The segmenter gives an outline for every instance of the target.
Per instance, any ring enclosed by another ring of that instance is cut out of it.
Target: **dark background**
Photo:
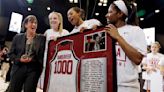
[[[11,41],[13,37],[16,33],[8,31],[9,24],[11,15],[11,12],[16,12],[22,14],[24,19],[27,15],[31,14],[35,15],[38,19],[38,28],[37,32],[40,33],[44,33],[46,29],[50,28],[49,27],[48,20],[48,14],[53,11],[56,11],[62,13],[64,21],[64,28],[70,31],[72,30],[73,26],[68,22],[67,17],[67,11],[70,7],[75,6],[76,6],[80,7],[86,11],[86,19],[95,18],[99,20],[104,24],[106,23],[106,20],[105,15],[107,12],[109,4],[114,0],[108,0],[108,5],[106,6],[98,6],[99,0],[79,0],[79,3],[75,4],[71,3],[69,3],[69,0],[33,0],[33,3],[28,3],[27,0],[0,0],[0,43],[4,45],[5,41]],[[140,21],[140,27],[143,28],[155,27],[156,39],[156,40],[160,42],[162,46],[161,52],[163,52],[164,43],[163,39],[164,39],[164,14],[164,0],[136,0],[137,5],[138,9],[137,11],[138,11],[139,18],[144,18],[144,20],[142,21]],[[155,13],[155,10],[158,9],[161,11],[159,13]],[[47,11],[47,7],[48,5],[51,9],[52,10]],[[97,11],[100,15],[98,16],[94,15]],[[31,7],[32,10],[30,11],[27,10],[28,7]]]

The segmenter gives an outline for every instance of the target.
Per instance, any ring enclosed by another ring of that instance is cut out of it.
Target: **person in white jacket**
[[[82,32],[86,29],[96,29],[98,25],[99,27],[101,24],[101,22],[96,19],[84,20],[85,15],[84,10],[78,7],[73,7],[69,9],[67,13],[68,20],[74,27],[72,31],[71,30],[70,34],[79,33],[77,32]]]
[[[140,87],[138,79],[138,66],[141,62],[143,57],[146,53],[147,51],[146,46],[147,48],[146,43],[145,36],[142,29],[138,26],[137,27],[136,16],[136,9],[133,3],[130,3],[128,4],[122,0],[118,0],[116,1],[115,1],[110,5],[108,9],[108,13],[106,14],[106,18],[109,24],[107,25],[105,29],[108,34],[114,39],[115,39],[116,56],[117,72],[117,92],[140,92]]]
[[[150,49],[151,52],[147,54],[147,55],[142,61],[143,65],[143,69],[144,69],[147,71],[143,73],[143,76],[147,76],[143,79],[145,79],[145,81],[143,89],[147,90],[147,92],[153,92],[154,87],[153,86],[155,83],[152,83],[156,81],[157,82],[158,80],[154,78],[156,78],[156,76],[160,76],[159,77],[158,79],[162,76],[160,74],[159,63],[164,56],[163,54],[159,53],[159,50],[161,47],[159,43],[160,42],[155,41],[157,42],[152,43]],[[158,88],[155,92],[159,92],[161,91],[156,91],[160,88]],[[157,86],[159,87],[161,85]],[[158,85],[157,83],[156,85]],[[155,87],[156,88],[158,87]]]
[[[46,37],[46,43],[44,55],[44,56],[43,71],[39,81],[39,83],[38,83],[40,88],[43,88],[44,80],[45,71],[47,59],[48,43],[50,40],[54,40],[56,41],[58,37],[60,37],[68,35],[70,33],[65,29],[63,29],[63,18],[61,14],[62,13],[56,12],[54,12],[54,11],[50,13],[48,17],[50,26],[50,29],[47,29],[44,34]]]

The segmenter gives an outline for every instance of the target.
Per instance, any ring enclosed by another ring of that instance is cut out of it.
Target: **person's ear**
[[[77,14],[81,19],[81,13],[79,13],[81,12],[77,13]]]
[[[119,18],[124,16],[124,13],[122,12],[118,12],[117,14]]]
[[[27,23],[25,23],[24,26],[25,30],[27,27]]]

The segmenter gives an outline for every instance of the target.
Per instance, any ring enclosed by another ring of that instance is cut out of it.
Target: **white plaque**
[[[81,77],[80,82],[81,80],[80,87],[80,92],[107,92],[107,80],[106,75],[107,77],[107,70],[106,72],[107,66],[106,68],[107,64],[107,59],[104,57],[100,57],[102,58],[97,58],[83,59],[81,62]]]

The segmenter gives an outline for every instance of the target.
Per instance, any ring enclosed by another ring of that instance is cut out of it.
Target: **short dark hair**
[[[26,24],[30,21],[32,21],[36,20],[38,24],[38,22],[36,16],[32,15],[28,15],[24,20],[22,24],[22,31],[26,31],[25,24]]]

